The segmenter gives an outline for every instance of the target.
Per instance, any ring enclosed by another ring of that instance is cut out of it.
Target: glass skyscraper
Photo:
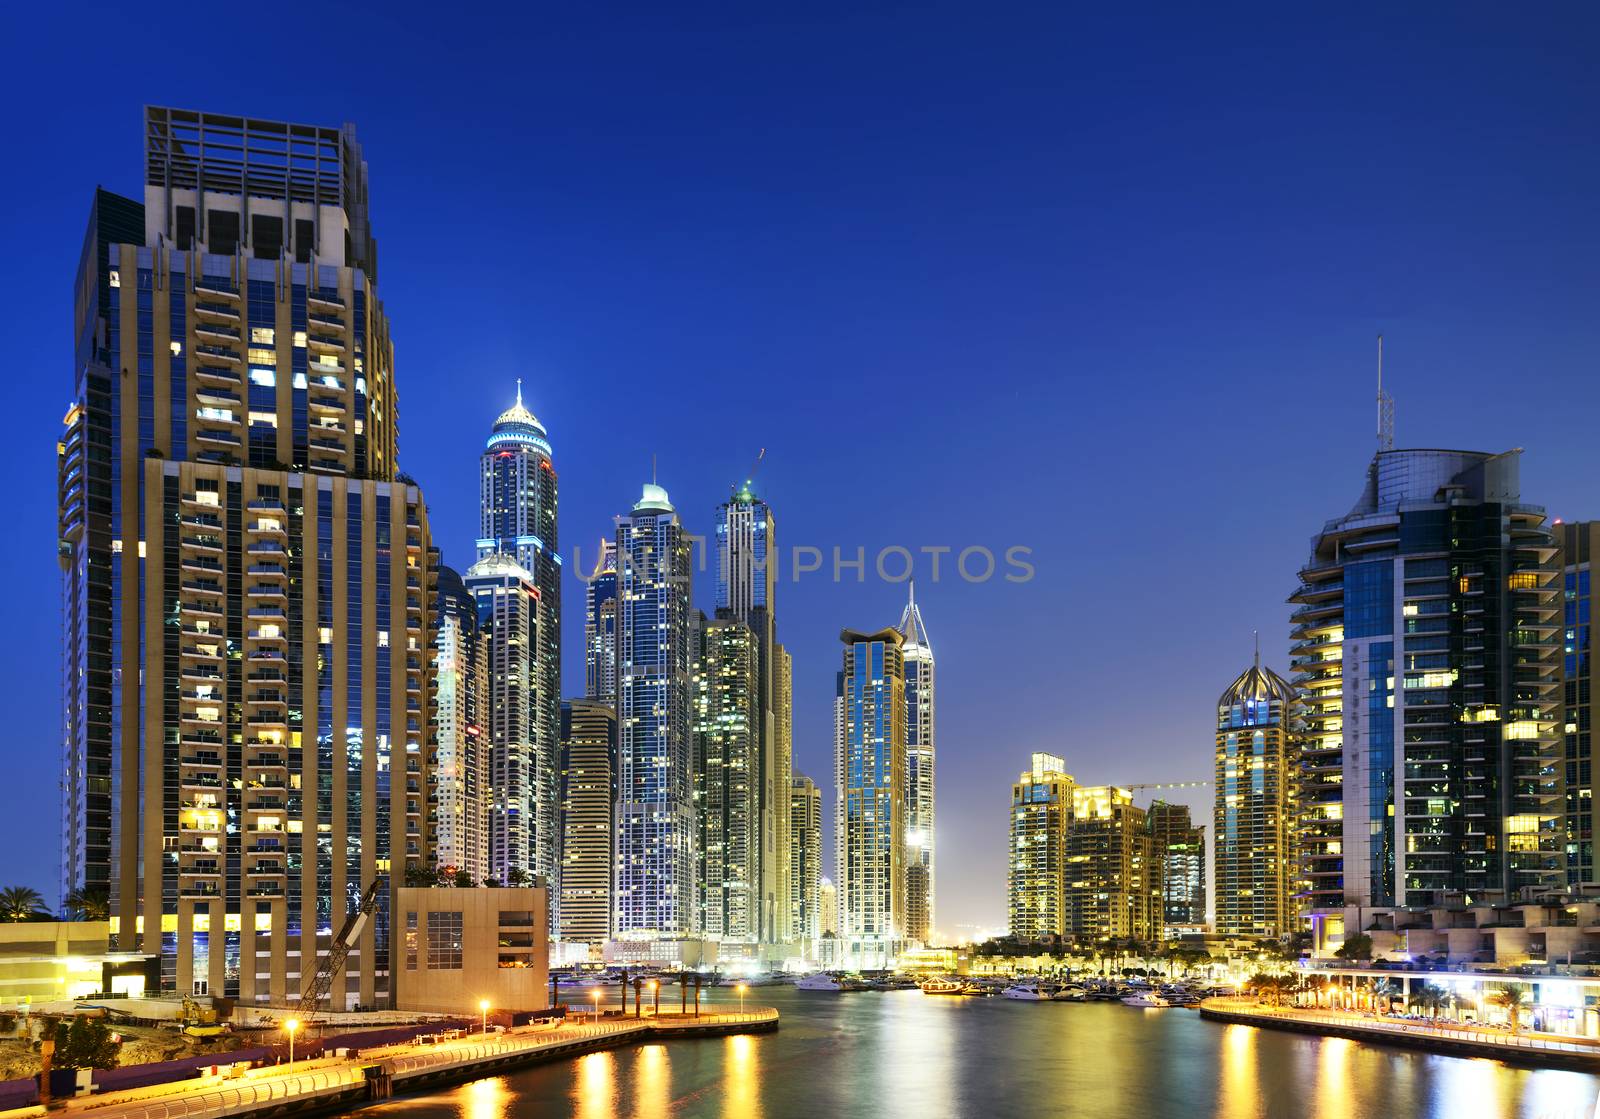
[[[913,582],[898,629],[904,638],[903,653],[905,664],[907,720],[906,809],[907,837],[907,937],[925,943],[930,940],[934,911],[935,796],[935,661],[927,631],[915,599]]]
[[[694,641],[694,696],[693,725],[699,907],[699,930],[707,937],[755,944],[760,936],[758,883],[761,835],[758,795],[761,738],[758,719],[759,652],[757,636],[749,627],[732,617],[708,619],[697,613]]]
[[[1061,937],[1067,930],[1067,885],[1066,840],[1072,817],[1074,779],[1065,770],[1063,758],[1045,753],[1033,753],[1029,770],[1023,772],[1011,789],[1007,878],[1009,934],[1024,943]]]
[[[489,769],[488,702],[488,634],[480,624],[478,604],[458,573],[449,567],[440,566],[436,688],[438,700],[437,805],[438,841],[436,856],[440,867],[455,867],[479,883],[488,876],[487,815]]]
[[[868,943],[887,945],[904,939],[906,924],[905,823],[906,713],[903,638],[896,628],[869,634],[843,630],[843,667],[836,679],[836,783],[835,854],[842,937],[851,942],[862,942],[863,948],[846,950],[865,953]]]
[[[367,168],[352,130],[154,107],[146,108],[143,201],[97,191],[78,269],[75,391],[60,444],[60,555],[65,581],[66,682],[62,888],[105,887],[115,948],[160,955],[162,988],[281,1004],[297,997],[346,912],[381,875],[391,874],[374,919],[332,988],[333,1007],[388,1002],[393,870],[434,865],[435,723],[431,708],[436,566],[422,493],[397,471],[397,405],[388,325],[377,291],[377,254],[368,214]]]
[[[526,734],[530,819],[524,823],[528,840],[526,869],[545,878],[551,889],[551,928],[559,921],[560,877],[560,701],[561,697],[560,602],[561,557],[558,549],[557,478],[546,428],[523,404],[520,379],[514,404],[496,418],[480,461],[480,528],[476,546],[480,561],[495,556],[509,557],[525,574],[537,600],[537,624],[529,629],[536,646],[525,655],[529,678],[519,682],[497,681],[490,686],[502,689],[516,687],[530,707]],[[522,858],[519,847],[505,856],[513,860]],[[506,774],[520,773],[513,765]]]
[[[1511,898],[1562,882],[1564,872],[1559,734],[1561,587],[1554,540],[1543,509],[1521,501],[1518,450],[1501,454],[1443,450],[1397,450],[1376,454],[1356,507],[1318,532],[1295,594],[1293,668],[1306,716],[1299,808],[1307,909],[1321,938],[1344,931],[1342,907],[1421,906]]]
[[[696,865],[690,710],[692,687],[691,561],[689,543],[665,489],[649,483],[630,512],[616,519],[618,630],[617,696],[619,788],[616,813],[616,856],[612,931],[616,937],[675,938],[693,935],[695,928]]]
[[[609,703],[614,701],[616,688],[617,640],[617,577],[615,541],[603,541],[595,570],[590,575],[585,594],[585,669],[586,695],[590,698],[600,698]]]

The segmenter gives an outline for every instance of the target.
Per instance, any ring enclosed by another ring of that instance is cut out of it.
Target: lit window
[[[182,352],[182,342],[174,340],[169,343],[170,347],[170,352],[174,355],[180,355]]]
[[[293,338],[293,346],[299,348],[305,348],[307,344],[307,335],[305,331],[295,331]]]
[[[333,633],[331,627],[319,627],[319,644],[331,644],[333,640]]]
[[[252,364],[271,366],[276,366],[276,353],[274,349],[258,348],[251,347],[247,353],[248,361]]]
[[[120,288],[120,275],[118,270],[113,269],[108,271],[108,283],[110,288]]]
[[[389,634],[387,630],[380,630],[378,633],[378,638],[377,645],[381,648],[389,646]]]
[[[275,329],[270,327],[251,327],[251,342],[269,346],[275,344]]]
[[[275,370],[267,368],[258,368],[252,367],[249,373],[249,378],[252,384],[264,387],[275,387],[276,381]]]

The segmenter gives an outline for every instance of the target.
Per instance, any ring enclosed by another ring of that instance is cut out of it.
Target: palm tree
[[[1530,990],[1525,984],[1509,983],[1488,992],[1483,1000],[1486,1004],[1505,1010],[1513,1033],[1519,1032],[1522,1014],[1531,1008],[1532,1003]]]
[[[32,920],[49,915],[42,896],[38,891],[29,887],[14,886],[0,889],[0,921],[11,922],[19,922]]]
[[[105,921],[109,915],[109,890],[104,886],[76,887],[64,899],[66,909],[83,921]]]
[[[1424,983],[1412,991],[1410,1005],[1426,1013],[1431,1017],[1436,1019],[1447,1004],[1449,996],[1445,990],[1434,984]]]

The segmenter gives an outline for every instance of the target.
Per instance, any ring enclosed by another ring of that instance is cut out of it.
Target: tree
[[[1513,1033],[1519,1032],[1523,1013],[1532,1008],[1531,992],[1526,985],[1511,982],[1486,993],[1483,1000],[1487,1004],[1505,1010]]]
[[[476,884],[468,870],[464,869],[457,869],[453,876],[452,883],[455,887],[462,888],[473,888]]]
[[[507,877],[507,885],[513,887],[523,887],[528,885],[530,881],[530,877],[528,873],[524,868],[518,867],[513,867],[508,870]]]
[[[404,883],[407,887],[419,888],[432,886],[437,883],[437,873],[417,863],[408,863],[405,868]]]
[[[1354,933],[1346,936],[1340,947],[1335,953],[1336,958],[1347,960],[1367,960],[1371,958],[1372,950],[1372,939],[1369,935],[1362,933]]]
[[[1292,988],[1293,981],[1282,976],[1265,973],[1258,973],[1250,978],[1247,983],[1248,988],[1254,990],[1259,998],[1275,1006],[1280,1004],[1285,991]]]
[[[65,908],[79,919],[87,921],[103,921],[109,918],[109,891],[105,886],[77,887],[65,897]]]
[[[120,1042],[112,1040],[110,1028],[104,1020],[80,1014],[74,1017],[70,1028],[64,1023],[57,1023],[55,1031],[55,1053],[53,1062],[56,1067],[103,1069],[116,1068],[119,1058]]]
[[[1410,1002],[1412,1007],[1434,1018],[1438,1017],[1439,1013],[1447,1004],[1449,995],[1442,987],[1428,983],[1422,983],[1412,991]]]
[[[28,887],[15,886],[0,889],[0,921],[17,922],[37,920],[50,917],[42,896],[37,890]]]

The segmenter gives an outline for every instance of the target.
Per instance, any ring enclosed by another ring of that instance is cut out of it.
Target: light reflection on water
[[[473,1119],[526,1119],[567,1116],[583,1119],[786,1119],[790,1116],[916,1117],[1081,1115],[1104,1119],[1264,1119],[1444,1117],[1451,1119],[1564,1119],[1593,1113],[1600,1077],[1569,1072],[1514,1069],[1497,1064],[1202,1021],[1192,1010],[1133,1010],[1113,1004],[1037,1004],[924,996],[917,992],[828,995],[762,988],[759,1001],[779,1006],[784,1020],[777,1034],[656,1042],[533,1067],[420,1097],[388,1101],[359,1113],[368,1119]]]

